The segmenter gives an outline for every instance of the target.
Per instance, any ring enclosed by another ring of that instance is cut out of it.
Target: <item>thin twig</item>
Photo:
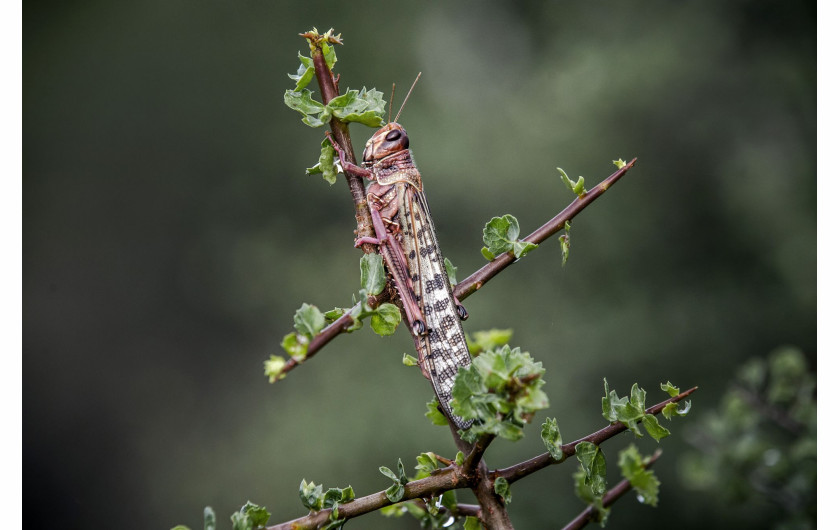
[[[514,482],[550,465],[560,463],[565,460],[556,460],[547,452],[540,455],[510,467],[497,470],[493,473],[494,476],[504,478],[510,483]],[[575,447],[580,443],[586,441],[598,445],[628,428],[620,422],[614,422],[600,430],[576,441],[563,445],[561,449],[565,457],[575,455]],[[646,414],[657,415],[670,403],[680,402],[699,388],[696,386],[645,410]]]
[[[310,41],[310,47],[315,73],[321,93],[323,104],[327,104],[338,95],[338,78],[334,76],[326,62],[320,44],[326,36],[317,34],[313,32],[308,32],[300,35]],[[353,199],[357,224],[357,236],[362,237],[372,237],[374,233],[370,212],[365,197],[365,185],[362,177],[344,172]],[[351,163],[356,164],[356,160],[347,124],[333,116],[330,121],[330,127],[334,138],[344,151]],[[366,254],[376,252],[376,246],[371,244],[365,244],[361,247]],[[335,39],[329,41],[335,44],[341,44],[340,40]]]
[[[624,479],[604,494],[602,498],[602,504],[605,509],[613,504],[632,488],[629,480]],[[596,518],[598,511],[594,506],[590,505],[585,509],[568,524],[562,530],[578,530],[583,527]],[[644,465],[645,470],[650,468],[662,454],[661,450],[657,449]]]
[[[465,457],[463,468],[465,473],[472,473],[482,458],[484,453],[495,437],[494,434],[484,433],[473,446],[471,451]]]
[[[569,221],[605,192],[631,169],[635,164],[638,158],[634,158],[622,168],[615,172],[593,188],[587,191],[583,196],[576,199],[555,217],[526,237],[525,241],[538,244],[544,241],[565,227],[565,223]],[[497,274],[517,260],[511,251],[500,255],[457,285],[453,291],[454,296],[462,301],[479,289]]]
[[[443,469],[428,477],[406,483],[404,495],[398,502],[437,495],[448,490],[469,487],[466,477],[461,474],[456,467]],[[351,518],[357,517],[395,503],[389,501],[384,490],[379,492],[359,498],[338,506],[338,519]],[[329,521],[332,509],[323,509],[300,518],[268,527],[267,530],[300,530],[317,528]]]

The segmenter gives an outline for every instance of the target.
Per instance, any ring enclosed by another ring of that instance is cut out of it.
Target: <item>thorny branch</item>
[[[425,478],[408,482],[405,486],[405,493],[400,502],[414,499],[429,498],[449,490],[468,488],[473,489],[480,503],[485,507],[490,500],[485,496],[492,496],[491,506],[502,507],[497,513],[486,513],[481,507],[465,507],[464,512],[480,512],[479,517],[490,528],[512,528],[505,512],[503,503],[493,491],[493,483],[497,477],[505,478],[511,483],[552,464],[563,462],[565,460],[554,460],[546,453],[505,469],[493,471],[487,470],[483,461],[478,462],[475,473],[467,472],[464,466],[453,465],[442,469]],[[384,490],[338,506],[338,519],[353,518],[393,504],[386,496]],[[266,530],[298,530],[318,528],[329,521],[331,509],[324,509],[300,518],[269,527]],[[620,423],[613,423],[608,426],[576,441],[562,446],[563,455],[569,456],[575,453],[575,446],[581,442],[588,441],[598,445],[624,431],[626,427]],[[657,415],[667,404],[680,401],[695,391],[697,386],[647,409],[647,413]],[[629,489],[620,483],[606,494],[603,501],[605,506],[612,503]],[[648,465],[652,464],[656,458],[652,458]]]

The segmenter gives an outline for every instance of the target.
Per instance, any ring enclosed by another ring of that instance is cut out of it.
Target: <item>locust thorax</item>
[[[380,129],[369,139],[365,146],[363,157],[363,163],[367,164],[371,164],[386,157],[409,148],[409,139],[405,130],[402,126],[395,122],[391,122]]]

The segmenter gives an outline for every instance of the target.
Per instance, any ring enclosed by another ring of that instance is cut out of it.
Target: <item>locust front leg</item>
[[[407,261],[401,247],[395,237],[386,227],[380,211],[383,206],[379,197],[368,193],[368,203],[376,237],[360,237],[355,242],[356,248],[366,243],[379,245],[380,253],[384,258],[394,280],[407,317],[411,323],[411,328],[415,336],[425,335],[428,330],[424,316],[419,306],[411,284]],[[347,161],[345,152],[335,142],[332,137],[328,136],[331,143],[338,154],[342,167],[345,172],[371,180],[375,180],[374,173]]]

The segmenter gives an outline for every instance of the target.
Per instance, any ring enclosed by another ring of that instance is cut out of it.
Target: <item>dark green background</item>
[[[656,472],[664,482],[657,510],[626,497],[615,507],[609,528],[764,528],[776,514],[771,504],[727,509],[686,488],[677,473],[688,421],[715,406],[735,366],[782,344],[800,345],[816,365],[816,4],[776,1],[472,2],[379,3],[162,1],[28,3],[24,7],[24,511],[27,528],[168,528],[180,522],[200,529],[202,507],[213,505],[226,528],[228,515],[248,499],[268,507],[274,523],[304,514],[296,493],[302,477],[331,487],[352,484],[360,496],[388,486],[376,467],[411,462],[423,450],[453,455],[450,434],[422,418],[432,390],[416,369],[402,367],[402,353],[413,351],[406,329],[384,340],[367,330],[339,338],[281,383],[268,385],[261,365],[292,326],[292,315],[304,300],[326,309],[348,304],[359,283],[352,205],[344,182],[331,187],[302,171],[316,161],[323,132],[305,127],[282,100],[306,44],[298,32],[335,27],[345,38],[337,66],[344,87],[373,87],[403,95],[419,70],[424,73],[401,119],[409,132],[444,252],[459,268],[460,279],[481,266],[481,228],[493,215],[515,214],[527,234],[574,198],[560,181],[556,165],[593,185],[614,170],[611,159],[639,157],[638,167],[573,222],[571,261],[562,269],[560,247],[554,238],[468,299],[466,331],[513,326],[514,341],[544,363],[551,409],[537,418],[521,443],[495,442],[487,455],[491,466],[507,466],[544,450],[538,429],[546,414],[556,416],[566,441],[599,429],[603,377],[624,395],[635,380],[648,390],[650,403],[666,396],[656,388],[667,379],[684,388],[699,384],[693,418],[673,425]],[[511,517],[518,528],[554,528],[583,508],[571,492],[572,463],[530,477],[514,487]],[[373,513],[348,528],[415,528],[413,521],[385,519]],[[604,444],[614,484],[616,453],[633,440],[628,434]],[[372,130],[353,126],[357,149]],[[638,444],[648,454],[656,445],[647,437]]]

